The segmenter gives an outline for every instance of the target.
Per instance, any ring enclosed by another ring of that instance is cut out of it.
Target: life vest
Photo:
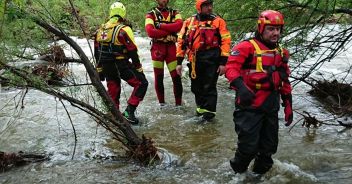
[[[253,57],[250,57],[250,59],[244,63],[241,70],[241,74],[245,83],[253,90],[279,90],[282,85],[282,81],[285,77],[283,76],[287,75],[282,65],[285,62],[287,62],[287,58],[284,53],[282,48],[279,45],[277,48],[270,50],[265,50],[261,49],[257,42],[253,39],[249,40],[249,41],[253,46],[255,50]]]
[[[217,48],[220,48],[221,38],[218,28],[217,28],[213,25],[213,21],[216,17],[216,15],[210,15],[212,16],[212,20],[203,21],[199,21],[200,19],[198,14],[191,17],[190,23],[187,27],[187,31],[185,35],[185,39],[183,47],[187,47],[189,50],[189,60],[191,61],[192,69],[191,74],[191,78],[193,79],[197,78],[195,66],[196,68],[196,56],[198,51],[204,51]]]
[[[190,23],[187,28],[185,43],[185,46],[189,49],[194,52],[201,50],[207,50],[220,47],[221,39],[219,31],[213,24],[213,21],[216,17],[214,14],[213,19],[213,20],[203,21],[199,21],[199,19],[196,15],[191,17]]]
[[[173,8],[167,8],[168,13],[168,17],[165,18],[160,10],[156,7],[154,7],[151,11],[155,18],[154,22],[154,26],[156,26],[156,24],[164,23],[168,24],[169,23],[173,23],[175,22],[176,12],[178,11],[171,9]],[[170,42],[175,43],[177,40],[177,35],[176,33],[172,33],[162,38],[154,38],[153,41],[158,42],[166,42],[164,43]]]
[[[118,59],[126,59],[127,57],[127,50],[125,46],[121,43],[118,41],[117,36],[122,28],[126,26],[120,23],[114,23],[112,24],[106,24],[102,25],[100,29],[97,31],[96,40],[99,43],[97,49],[97,53],[100,59],[109,59],[113,58]]]

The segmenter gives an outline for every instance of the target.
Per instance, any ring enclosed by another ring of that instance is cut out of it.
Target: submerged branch
[[[74,144],[74,148],[73,152],[72,157],[71,159],[73,160],[76,150],[77,142],[77,136],[75,127],[71,118],[70,114],[67,109],[65,105],[61,99],[60,100],[60,101],[65,110],[68,117],[70,121],[70,123],[72,127],[73,130],[75,143]]]
[[[27,153],[22,152],[16,153],[9,153],[1,152],[0,150],[0,173],[3,172],[4,172],[14,167],[16,167],[23,166],[23,165],[35,162],[40,162],[44,161],[49,160],[49,159],[48,155],[43,154]]]

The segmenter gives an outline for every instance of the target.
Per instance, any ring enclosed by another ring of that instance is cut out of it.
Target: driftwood
[[[56,63],[56,59],[54,55],[50,54],[44,54],[46,55],[42,55],[37,58],[38,60],[42,60],[50,62],[55,61]],[[70,57],[65,57],[63,58],[62,58],[61,62],[64,63],[81,63],[83,62],[79,59],[77,59]]]
[[[160,159],[156,153],[158,152],[157,148],[154,145],[154,143],[152,139],[150,138],[148,138],[143,135],[142,138],[142,142],[140,145],[139,144],[135,150],[131,151],[128,152],[128,156],[132,158],[133,159],[140,160],[138,161],[144,164],[144,165],[148,165],[154,161],[156,160],[160,160]]]
[[[307,129],[314,127],[312,128],[317,128],[321,126],[323,123],[323,122],[318,120],[315,116],[311,116],[308,112],[304,111],[302,112],[305,114],[300,114],[303,116],[303,120],[302,127],[304,127],[309,128]]]
[[[14,167],[22,166],[30,163],[46,161],[47,160],[49,160],[49,157],[47,155],[43,154],[26,153],[22,152],[14,153],[10,153],[0,152],[0,172],[4,172]]]
[[[310,94],[318,99],[324,106],[327,110],[334,114],[341,115],[352,115],[352,86],[349,84],[341,83],[336,80],[330,81],[332,82],[328,81],[324,80],[325,81],[315,81],[315,84],[312,85],[312,90],[309,91],[309,95]]]
[[[296,113],[301,115],[303,117],[295,123],[290,129],[289,131],[291,131],[295,125],[302,121],[302,122],[301,126],[307,128],[307,129],[314,128],[318,128],[323,125],[334,126],[342,126],[346,128],[352,128],[352,123],[344,123],[341,121],[336,119],[336,118],[328,120],[320,120],[310,114],[309,112],[305,111],[301,112],[295,111]],[[326,123],[328,122],[332,122],[335,121],[338,123]]]
[[[70,57],[66,57],[66,56],[63,49],[60,45],[55,45],[54,43],[48,50],[43,53],[41,53],[39,57],[36,59],[40,60],[49,61],[47,62],[52,63],[58,65],[65,65],[68,63],[74,62],[77,63],[81,63],[83,62],[79,59],[72,58]]]
[[[314,82],[309,82],[305,80],[302,81],[311,86],[312,88],[308,93],[315,97],[318,101],[322,103],[323,107],[335,115],[339,117],[348,116],[352,116],[352,87],[350,84],[342,83],[338,82],[337,80],[329,81],[326,80],[320,81],[313,79],[310,80]],[[304,111],[302,112],[294,111],[299,114],[303,117],[294,124],[295,125],[302,121],[302,126],[308,128],[308,129],[313,128],[317,128],[323,125],[336,126],[342,126],[348,128],[352,128],[352,123],[345,123],[335,118],[327,120],[320,120],[313,116],[308,112]],[[294,127],[293,125],[290,130]],[[326,123],[331,122],[333,123]]]

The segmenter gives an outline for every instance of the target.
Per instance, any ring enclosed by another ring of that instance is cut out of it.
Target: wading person
[[[164,83],[163,85],[164,73],[164,64],[166,63],[168,69],[172,79],[173,85],[173,91],[175,99],[175,105],[179,107],[182,103],[182,92],[183,90],[181,81],[181,77],[176,71],[176,67],[177,63],[176,58],[176,47],[175,43],[177,40],[177,32],[179,32],[182,26],[183,21],[181,16],[178,11],[174,10],[167,6],[169,1],[170,0],[156,0],[157,4],[151,11],[146,14],[145,25],[145,29],[148,36],[152,38],[151,55],[153,64],[155,84],[155,89],[160,106],[164,106],[165,104]]]
[[[119,102],[121,90],[121,78],[134,88],[133,89],[132,93],[127,102],[128,104],[122,115],[132,124],[136,124],[139,122],[135,115],[135,110],[144,97],[148,86],[148,81],[147,81],[142,68],[137,51],[132,30],[129,26],[124,25],[124,19],[126,15],[126,10],[124,5],[119,2],[114,2],[110,8],[110,16],[108,21],[100,27],[96,35],[95,58],[96,58],[98,65],[101,69],[97,71],[103,74],[107,82],[108,93],[113,100],[117,108],[119,109]],[[130,58],[132,62],[129,61]]]
[[[290,71],[288,65],[289,53],[279,45],[279,40],[283,30],[284,22],[283,15],[279,12],[271,10],[261,12],[258,21],[258,28],[254,38],[241,42],[233,48],[230,56],[226,65],[226,76],[230,83],[230,86],[236,91],[235,110],[233,114],[233,118],[235,125],[235,130],[238,135],[237,149],[234,158],[230,160],[230,164],[233,170],[237,173],[242,173],[246,171],[250,163],[254,158],[253,172],[260,174],[266,173],[273,165],[272,155],[276,153],[278,145],[278,132],[279,128],[278,119],[278,113],[280,106],[280,95],[283,102],[285,116],[286,126],[289,126],[293,121],[291,86],[289,80]]]
[[[194,94],[197,108],[196,111],[197,115],[202,116],[202,120],[206,120],[208,121],[214,118],[216,114],[217,96],[217,90],[216,86],[219,75],[223,75],[225,71],[225,65],[229,56],[231,37],[229,31],[227,30],[226,23],[222,18],[212,13],[213,7],[213,0],[196,0],[196,8],[198,13],[190,17],[184,21],[183,26],[178,36],[177,51],[177,72],[181,75],[182,67],[182,62],[186,54],[190,63],[187,64],[189,68],[189,75],[191,79],[191,90]]]

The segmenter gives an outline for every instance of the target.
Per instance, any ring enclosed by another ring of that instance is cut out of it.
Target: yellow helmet
[[[110,7],[110,18],[114,16],[120,16],[121,18],[125,18],[126,14],[126,9],[124,5],[120,2],[117,2],[113,3]]]

